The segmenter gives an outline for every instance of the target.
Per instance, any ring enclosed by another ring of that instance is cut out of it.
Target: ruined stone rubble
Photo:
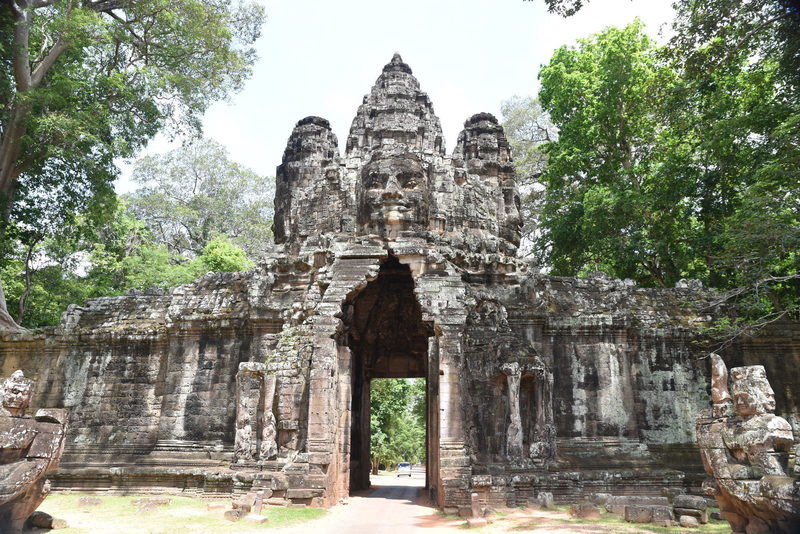
[[[427,486],[435,504],[450,507],[468,506],[475,492],[483,505],[533,504],[543,492],[564,503],[595,492],[658,494],[663,486],[698,486],[702,471],[695,445],[694,415],[706,404],[708,370],[695,345],[695,326],[707,326],[719,311],[714,293],[687,281],[674,289],[647,289],[597,273],[585,278],[546,276],[520,254],[520,204],[509,145],[496,118],[484,112],[468,118],[451,154],[447,153],[439,119],[408,65],[395,54],[359,107],[342,152],[327,120],[315,116],[301,119],[292,132],[276,177],[275,243],[257,267],[244,273],[209,274],[192,283],[169,290],[93,299],[67,310],[59,327],[32,333],[5,333],[0,344],[0,372],[22,368],[42,385],[33,400],[37,405],[70,408],[69,427],[62,467],[51,477],[55,488],[240,493],[263,491],[266,504],[331,505],[369,484],[369,382],[383,377],[425,377],[428,397]],[[725,355],[730,362],[763,362],[787,383],[800,382],[796,324],[765,337],[732,346]],[[789,418],[798,410],[797,401],[780,390],[776,396],[780,413]]]

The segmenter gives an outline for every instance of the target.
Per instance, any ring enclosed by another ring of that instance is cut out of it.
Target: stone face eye
[[[383,183],[378,174],[373,174],[367,177],[366,184],[367,188],[372,189],[376,189],[383,188]]]
[[[404,188],[409,189],[417,188],[420,182],[419,178],[415,175],[411,174],[403,175],[398,177],[400,182]]]

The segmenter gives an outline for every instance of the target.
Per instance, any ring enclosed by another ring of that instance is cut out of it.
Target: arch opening
[[[349,486],[351,492],[369,488],[372,463],[370,442],[371,438],[371,384],[374,379],[395,378],[426,378],[426,401],[430,406],[431,382],[428,378],[428,359],[429,339],[433,334],[432,324],[423,321],[421,308],[414,292],[414,281],[409,266],[402,264],[395,256],[390,256],[380,267],[378,276],[344,305],[344,326],[347,333],[346,342],[351,354],[351,393],[349,467]],[[426,418],[426,449],[430,451],[431,420],[429,414]],[[430,475],[430,462],[426,461],[426,485]]]

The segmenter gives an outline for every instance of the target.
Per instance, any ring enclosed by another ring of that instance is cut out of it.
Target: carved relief
[[[721,358],[712,354],[712,409],[701,412],[697,420],[697,439],[706,472],[713,477],[704,482],[705,492],[716,497],[724,518],[728,520],[734,532],[745,532],[749,534],[773,532],[786,534],[800,530],[800,497],[796,490],[798,478],[787,473],[789,452],[793,444],[792,428],[786,420],[774,414],[775,406],[774,395],[763,366],[736,367],[730,370],[730,386],[733,402],[728,391],[727,369]]]
[[[237,384],[236,429],[234,445],[234,460],[238,463],[250,463],[273,459],[278,455],[276,421],[273,410],[276,377],[265,373],[266,365],[262,363],[242,362],[237,375]]]
[[[555,430],[552,406],[552,375],[538,356],[526,358],[523,362],[513,361],[501,365],[500,370],[505,375],[508,386],[508,399],[510,418],[506,436],[507,446],[507,454],[510,459],[520,459],[525,457],[538,463],[549,463],[555,459]],[[522,404],[526,404],[526,410],[522,409]],[[527,417],[523,418],[523,410]]]
[[[33,418],[25,417],[25,411],[29,405],[32,393],[33,381],[24,377],[22,371],[16,371],[3,383],[2,404],[0,411],[0,525],[4,534],[16,534],[21,532],[23,523],[44,499],[49,492],[49,483],[45,477],[47,472],[57,467],[63,450],[67,418],[66,409],[40,409]]]

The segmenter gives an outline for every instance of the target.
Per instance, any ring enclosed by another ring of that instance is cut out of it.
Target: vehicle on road
[[[410,462],[399,462],[397,465],[397,477],[406,475],[410,478],[412,475],[412,470]]]

